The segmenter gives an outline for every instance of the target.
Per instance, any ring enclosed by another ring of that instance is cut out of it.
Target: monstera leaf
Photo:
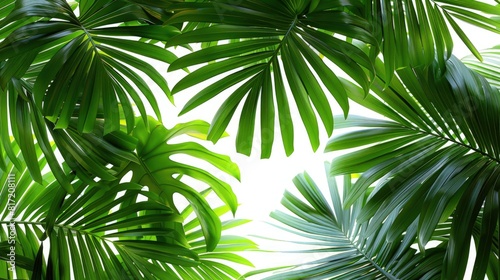
[[[192,214],[193,210],[193,206],[189,206],[182,211],[182,216],[185,220],[184,228],[186,231],[186,238],[190,248],[198,254],[200,265],[190,267],[175,265],[170,266],[174,269],[178,276],[167,279],[191,279],[195,280],[216,279],[238,279],[242,276],[234,267],[235,264],[253,267],[252,263],[238,254],[239,252],[258,249],[256,244],[247,238],[234,235],[224,234],[225,231],[247,224],[250,220],[240,219],[228,219],[222,220],[221,226],[223,233],[216,248],[212,251],[208,252],[203,236],[203,230],[200,223],[200,220],[195,218]],[[223,205],[214,209],[214,211],[221,219],[231,211],[230,207]],[[202,195],[207,196],[211,191],[202,191]]]
[[[328,65],[332,62],[348,74],[367,91],[373,71],[372,60],[359,49],[342,38],[356,39],[372,45],[376,49],[376,41],[370,32],[371,27],[351,4],[352,1],[272,1],[248,0],[235,3],[220,1],[207,1],[203,3],[187,3],[173,4],[170,8],[175,14],[166,22],[171,24],[180,22],[199,23],[194,28],[192,24],[184,32],[168,41],[167,46],[196,43],[207,43],[205,48],[182,57],[170,65],[169,71],[202,64],[200,68],[189,74],[175,85],[172,91],[174,94],[217,76],[216,80],[195,95],[182,109],[181,114],[187,113],[230,88],[230,94],[215,115],[207,139],[216,142],[225,130],[240,104],[242,108],[236,142],[237,151],[247,155],[251,153],[257,116],[260,113],[260,124],[262,153],[261,157],[266,158],[270,156],[275,134],[275,121],[278,119],[286,155],[290,155],[294,148],[294,135],[291,114],[291,102],[295,103],[310,140],[313,150],[317,149],[320,142],[317,114],[320,118],[328,134],[332,134],[333,124],[332,110],[327,96],[331,94],[346,115],[349,109],[346,93],[335,72]],[[287,92],[289,88],[294,101],[289,100]]]
[[[212,251],[218,242],[221,228],[220,220],[205,199],[200,195],[200,191],[208,187],[235,213],[238,203],[230,185],[217,177],[214,172],[176,160],[176,156],[182,155],[187,156],[191,159],[202,160],[209,164],[218,172],[228,174],[238,179],[240,175],[238,166],[231,161],[229,157],[212,152],[202,145],[195,142],[178,142],[176,138],[182,139],[181,136],[190,136],[205,139],[209,126],[205,121],[195,121],[177,125],[170,129],[165,128],[161,123],[150,116],[146,123],[140,117],[136,121],[136,126],[130,136],[121,130],[104,136],[102,122],[98,122],[93,132],[80,135],[73,126],[63,130],[53,130],[54,138],[67,164],[74,174],[89,184],[93,182],[91,175],[97,176],[102,180],[112,182],[121,180],[130,173],[132,177],[131,182],[145,186],[152,192],[158,195],[166,205],[179,214],[174,203],[173,196],[176,192],[185,197],[193,206],[195,212],[200,220],[207,243],[207,248]],[[183,178],[193,179],[198,182],[196,186],[189,186]],[[71,141],[65,141],[68,137]]]
[[[132,134],[138,139],[137,154],[140,164],[131,162],[129,168],[133,173],[132,181],[148,187],[150,191],[159,195],[164,203],[174,209],[173,194],[178,193],[185,197],[192,206],[200,221],[208,251],[213,250],[219,241],[221,228],[221,223],[217,215],[198,191],[176,178],[180,176],[186,176],[197,180],[209,186],[230,209],[234,213],[237,207],[237,199],[230,186],[206,170],[175,161],[171,157],[178,154],[183,154],[206,161],[223,172],[239,179],[239,170],[236,164],[230,161],[229,157],[214,153],[199,144],[193,142],[177,143],[167,143],[176,137],[185,134],[205,135],[208,130],[208,123],[197,121],[178,125],[171,129],[167,129],[160,123],[150,117],[147,127],[143,121],[138,120],[138,124]]]
[[[374,84],[373,94],[365,98],[362,89],[349,82],[344,81],[351,86],[350,98],[387,118],[382,120],[353,116],[344,121],[339,117],[338,128],[358,127],[363,129],[334,137],[327,146],[327,152],[358,148],[334,160],[331,169],[331,174],[363,173],[346,200],[346,206],[355,203],[373,183],[376,187],[358,218],[358,222],[368,221],[383,222],[397,212],[388,235],[389,243],[417,222],[418,244],[423,252],[439,222],[452,218],[447,252],[443,264],[443,279],[463,279],[466,267],[471,237],[475,234],[477,254],[474,267],[473,279],[483,279],[486,272],[490,277],[498,267],[498,263],[492,266],[491,258],[498,260],[498,246],[496,233],[498,229],[498,190],[500,182],[500,151],[498,134],[500,106],[500,95],[498,89],[492,86],[481,76],[466,67],[453,56],[446,64],[445,72],[436,64],[431,67],[422,67],[398,70],[397,79],[393,79],[387,88],[382,63],[378,64],[379,75]],[[480,227],[475,226],[480,219]]]

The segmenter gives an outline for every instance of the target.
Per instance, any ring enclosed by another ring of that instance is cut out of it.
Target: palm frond
[[[40,109],[35,106],[35,102],[31,93],[32,86],[23,79],[12,78],[5,90],[0,89],[0,146],[2,157],[0,160],[0,169],[6,170],[5,158],[10,160],[18,170],[23,170],[26,165],[34,181],[42,184],[42,175],[41,170],[37,164],[39,156],[35,152],[35,137],[37,144],[42,151],[54,175],[62,186],[69,192],[73,191],[71,184],[69,184],[71,177],[68,173],[64,171],[57,158],[51,146],[50,137],[47,127],[46,121],[41,113]],[[12,147],[13,143],[21,148],[21,153],[15,153]],[[2,74],[6,68],[2,68],[0,71]]]
[[[1,188],[0,193],[7,198],[0,202],[0,250],[2,254],[0,266],[5,268],[0,274],[3,279],[47,279],[138,279],[186,279],[182,274],[188,270],[190,275],[202,275],[192,279],[203,279],[203,273],[211,275],[229,275],[235,278],[240,276],[238,272],[230,267],[227,263],[251,265],[249,261],[236,253],[249,249],[255,249],[256,245],[248,239],[227,235],[223,235],[219,244],[209,252],[206,248],[199,217],[195,215],[188,217],[193,210],[193,206],[188,206],[181,214],[175,209],[168,207],[160,196],[134,182],[110,182],[102,181],[90,185],[80,180],[73,180],[74,193],[68,194],[58,183],[51,172],[44,174],[42,184],[33,181],[25,168],[18,171],[7,158],[7,171],[0,171]],[[225,220],[219,231],[223,231],[247,222],[247,220]],[[226,205],[214,210],[214,215],[219,217],[232,209]],[[46,160],[42,157],[38,162],[41,169],[45,170]],[[12,144],[15,153],[20,153],[19,146]],[[11,262],[9,255],[15,253],[15,262]],[[42,153],[38,146],[34,146],[39,157]],[[43,251],[49,246],[48,255]]]
[[[328,191],[322,191],[308,174],[304,173],[297,176],[293,180],[299,196],[294,195],[291,191],[286,191],[282,200],[282,204],[289,212],[275,211],[270,215],[286,227],[279,227],[296,236],[302,240],[297,242],[297,246],[306,248],[296,251],[305,254],[321,254],[321,257],[315,260],[295,265],[291,268],[283,269],[278,273],[263,279],[438,279],[441,268],[441,261],[444,257],[445,251],[444,247],[440,245],[423,253],[419,252],[410,246],[416,241],[416,222],[405,233],[388,243],[386,239],[395,215],[391,215],[387,220],[381,223],[369,220],[359,223],[358,219],[367,202],[367,198],[374,189],[369,189],[353,203],[348,206],[344,203],[354,190],[351,175],[343,176],[343,186],[338,186],[335,177],[327,176],[328,182]],[[326,172],[331,168],[326,164]]]
[[[26,164],[35,181],[41,183],[41,174],[36,165],[33,134],[48,159],[51,170],[62,185],[71,193],[66,173],[62,170],[50,148],[48,131],[66,145],[61,150],[72,144],[74,139],[58,129],[73,131],[78,134],[95,132],[95,126],[103,126],[105,135],[120,131],[120,121],[124,121],[129,133],[135,126],[134,104],[147,122],[145,98],[156,114],[160,117],[157,101],[148,83],[149,78],[169,96],[169,90],[163,76],[155,68],[136,57],[142,56],[165,62],[172,62],[176,57],[169,51],[138,38],[161,41],[165,41],[179,32],[175,27],[147,24],[154,20],[144,5],[120,0],[98,1],[83,1],[71,5],[64,0],[42,0],[37,1],[5,1],[0,16],[0,111],[1,149],[20,170]],[[9,145],[11,134],[22,149],[21,158],[15,158]],[[93,174],[106,178],[106,174],[101,172]],[[0,168],[6,167],[2,157]],[[144,80],[139,72],[150,77]]]
[[[12,11],[15,7],[15,0],[1,0],[0,3],[0,21],[4,21],[4,20]],[[0,29],[0,41],[1,41],[7,37],[12,31],[21,26],[31,21],[25,18],[25,22],[21,21],[15,23],[11,23],[8,27]]]
[[[5,89],[12,78],[20,78],[25,75],[34,76],[32,82],[35,105],[41,110],[43,115],[49,119],[59,128],[67,128],[72,117],[77,111],[79,116],[77,128],[81,132],[92,131],[99,107],[104,107],[105,133],[119,130],[120,115],[124,115],[130,132],[135,122],[130,100],[134,102],[142,115],[146,119],[146,108],[141,99],[141,94],[160,118],[159,108],[150,87],[138,72],[144,73],[169,96],[170,92],[163,76],[153,67],[139,59],[138,55],[169,63],[176,58],[174,54],[158,46],[137,40],[136,37],[165,41],[177,33],[177,29],[171,26],[149,25],[152,17],[138,4],[120,0],[92,1],[83,1],[73,9],[65,0],[41,0],[28,3],[17,1],[14,8],[0,23],[0,32],[9,34],[0,44],[0,61],[4,61],[1,87]]]
[[[251,153],[257,117],[260,113],[261,150],[261,157],[266,158],[270,156],[274,140],[275,122],[278,118],[285,151],[289,156],[294,150],[294,134],[290,112],[291,102],[295,103],[310,140],[313,150],[318,149],[319,141],[318,114],[329,136],[333,129],[333,116],[326,93],[331,93],[344,112],[348,114],[349,106],[346,93],[336,74],[326,63],[333,62],[349,75],[367,91],[373,71],[372,60],[359,49],[342,38],[356,39],[378,47],[370,32],[370,25],[357,12],[357,8],[339,1],[319,3],[308,1],[267,1],[249,0],[234,4],[217,1],[206,3],[187,3],[175,4],[170,7],[175,13],[166,23],[170,24],[184,22],[195,23],[195,26],[168,41],[167,46],[196,43],[207,43],[207,47],[178,59],[170,65],[169,71],[211,62],[192,72],[176,84],[172,90],[174,94],[217,76],[217,80],[196,94],[184,107],[180,114],[187,113],[230,88],[236,86],[214,117],[208,138],[216,143],[225,130],[238,107],[242,106],[236,142],[237,151],[247,155]],[[289,87],[294,101],[290,101],[286,93]]]
[[[182,220],[168,207],[159,203],[152,193],[143,191],[140,185],[131,183],[115,184],[103,184],[93,187],[78,180],[73,182],[75,192],[70,195],[58,184],[51,173],[44,174],[43,186],[29,179],[29,174],[24,170],[16,171],[10,163],[8,172],[2,172],[2,194],[13,194],[10,200],[2,201],[1,209],[2,225],[2,241],[15,241],[12,245],[15,249],[16,254],[31,260],[32,267],[15,266],[17,278],[23,275],[30,279],[52,278],[57,279],[69,279],[72,271],[77,278],[87,278],[96,275],[100,277],[120,279],[123,272],[133,273],[139,269],[150,279],[151,270],[141,269],[141,263],[147,263],[148,258],[168,262],[177,262],[189,265],[196,265],[198,259],[195,253],[182,246],[179,233],[174,229],[176,224],[182,225]],[[51,246],[47,259],[43,253],[43,247]],[[138,195],[152,200],[137,201]],[[42,170],[46,163],[43,159],[39,163]],[[11,182],[13,186],[9,189],[7,181]],[[158,240],[162,236],[166,236],[165,240]],[[41,275],[32,275],[36,271]],[[47,238],[49,242],[42,242]]]
[[[478,73],[482,76],[493,86],[500,88],[500,80],[498,74],[500,72],[500,68],[498,62],[500,58],[500,46],[496,46],[489,49],[479,51],[483,59],[482,61],[478,61],[472,56],[465,56],[462,60],[466,66]]]
[[[388,119],[384,120],[353,116],[344,121],[339,116],[338,121],[339,128],[359,126],[363,130],[351,132],[331,138],[326,151],[338,151],[353,148],[361,148],[337,158],[332,163],[331,174],[363,173],[346,201],[347,206],[353,204],[374,183],[376,187],[358,218],[359,222],[367,221],[382,222],[398,212],[389,233],[388,242],[398,237],[414,223],[418,225],[418,244],[423,251],[439,223],[453,216],[442,279],[460,279],[464,277],[467,259],[462,257],[468,253],[472,232],[481,209],[488,200],[488,211],[499,212],[497,201],[500,171],[499,120],[497,116],[500,112],[500,95],[497,88],[491,86],[484,78],[468,68],[453,56],[446,63],[445,71],[436,63],[430,67],[421,67],[397,70],[397,79],[392,79],[387,88],[382,62],[377,63],[378,76],[374,83],[373,94],[364,99],[363,90],[348,81],[343,82],[350,85],[349,97]],[[484,254],[476,256],[476,263],[488,263],[493,241],[492,235],[498,225],[498,217],[490,215],[480,230],[482,237],[478,246]],[[475,266],[474,279],[482,279],[487,268],[483,266]]]
[[[365,17],[372,23],[376,37],[380,43],[384,57],[385,71],[388,76],[385,82],[390,83],[394,70],[403,67],[429,65],[436,59],[441,67],[445,67],[445,61],[451,57],[454,44],[451,33],[455,32],[477,59],[482,60],[481,55],[463,28],[462,22],[499,34],[500,30],[500,24],[496,19],[500,14],[500,7],[480,0],[467,1],[459,0],[430,0],[422,1],[400,0],[379,0],[377,1],[366,1]]]

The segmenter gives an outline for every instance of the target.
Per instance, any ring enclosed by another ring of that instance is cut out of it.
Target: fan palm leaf
[[[242,102],[242,109],[236,141],[237,152],[251,154],[257,115],[260,114],[260,124],[262,153],[261,157],[266,158],[270,156],[275,134],[275,119],[279,120],[280,129],[286,155],[293,152],[294,133],[290,113],[291,102],[287,96],[287,83],[314,150],[318,149],[319,141],[318,114],[328,134],[333,130],[333,115],[327,96],[328,91],[347,115],[349,108],[346,93],[336,74],[320,56],[337,65],[366,90],[369,86],[373,68],[371,59],[356,47],[340,38],[347,37],[371,44],[376,48],[376,43],[370,32],[370,26],[357,12],[357,7],[345,2],[291,1],[265,1],[251,0],[234,4],[217,1],[205,3],[189,3],[173,4],[170,8],[175,14],[166,22],[170,24],[183,22],[198,23],[167,42],[167,46],[205,42],[207,47],[178,59],[170,65],[169,71],[211,62],[192,72],[176,84],[172,90],[174,94],[218,75],[223,75],[194,96],[182,109],[181,114],[186,113],[206,102],[232,86],[236,87],[214,116],[208,139],[217,142]],[[260,113],[256,111],[260,103]]]
[[[473,279],[483,279],[487,266],[494,241],[493,235],[498,225],[498,191],[500,170],[499,137],[498,133],[500,125],[497,115],[500,109],[500,96],[497,88],[493,87],[481,76],[468,68],[453,56],[446,63],[446,70],[441,69],[437,62],[430,67],[419,67],[397,70],[397,79],[392,79],[387,88],[382,62],[377,63],[378,76],[374,83],[372,95],[364,99],[363,90],[352,83],[343,81],[350,86],[349,97],[388,119],[384,120],[353,116],[344,121],[339,117],[338,128],[361,127],[360,131],[351,132],[331,138],[326,151],[336,151],[359,148],[337,158],[332,163],[331,174],[363,173],[346,200],[346,206],[354,203],[374,183],[376,187],[358,218],[358,222],[371,221],[381,222],[397,213],[387,238],[389,243],[416,222],[418,226],[418,244],[423,251],[439,223],[453,216],[443,269],[442,279],[460,279],[464,277],[467,259],[462,256],[467,255],[473,229],[483,205],[488,208],[488,215],[483,216],[480,231],[482,237],[477,246],[484,253],[477,256]]]
[[[41,183],[41,174],[36,165],[33,150],[34,141],[30,135],[34,134],[44,153],[55,176],[68,191],[72,191],[66,180],[67,175],[63,172],[50,148],[48,132],[55,133],[54,129],[75,129],[79,133],[89,133],[94,131],[97,119],[104,120],[104,135],[118,131],[122,119],[126,124],[128,133],[135,127],[135,105],[145,121],[147,121],[145,98],[159,119],[159,109],[151,88],[147,83],[148,78],[169,96],[169,91],[165,79],[157,70],[130,53],[164,62],[172,62],[176,57],[169,51],[143,40],[138,42],[137,37],[153,40],[164,41],[180,32],[173,26],[148,25],[160,21],[151,15],[156,8],[148,8],[147,4],[127,1],[82,1],[70,4],[61,0],[39,1],[4,1],[0,16],[0,88],[1,97],[0,112],[2,116],[0,123],[2,150],[20,170],[25,162],[35,181]],[[15,158],[9,144],[9,135],[13,135],[21,148],[21,158]],[[59,133],[65,142],[72,142],[72,137]],[[1,159],[0,167],[6,166]]]
[[[399,236],[391,242],[387,242],[386,238],[390,230],[391,223],[396,216],[392,215],[385,221],[381,223],[369,220],[358,223],[359,218],[367,202],[367,198],[374,189],[370,188],[353,203],[348,206],[345,202],[354,190],[351,176],[346,174],[343,178],[343,186],[338,186],[335,177],[327,176],[328,182],[328,189],[320,188],[308,174],[304,173],[295,177],[293,181],[299,195],[294,195],[291,191],[286,191],[282,200],[282,205],[289,211],[285,212],[279,210],[274,212],[270,215],[277,221],[286,226],[277,226],[281,229],[300,237],[304,241],[297,241],[295,246],[307,247],[296,252],[307,254],[317,253],[322,255],[318,259],[293,266],[263,279],[438,279],[441,268],[441,261],[444,257],[446,251],[443,245],[427,250],[425,255],[410,246],[415,242],[417,226],[415,222],[406,233]],[[326,164],[326,170],[329,174],[330,165]],[[260,271],[245,274],[250,276]]]
[[[196,254],[183,247],[173,225],[182,222],[173,211],[163,204],[158,203],[153,194],[142,190],[142,186],[132,183],[100,185],[93,187],[78,180],[73,182],[75,191],[71,196],[55,181],[51,172],[44,175],[43,186],[29,179],[29,173],[15,170],[10,163],[8,172],[2,172],[2,181],[14,180],[12,189],[7,188],[8,184],[3,184],[2,193],[6,194],[10,193],[14,194],[11,200],[2,201],[2,241],[10,241],[7,237],[14,238],[13,246],[17,254],[31,260],[32,268],[16,266],[16,275],[21,278],[40,279],[50,278],[57,279],[69,279],[70,272],[79,277],[86,278],[92,277],[117,278],[124,272],[134,273],[148,258],[194,265],[197,260]],[[170,227],[158,227],[158,221],[171,221]],[[46,260],[43,252],[44,245],[50,245],[50,252]],[[168,236],[169,242],[157,241],[155,236]],[[136,201],[139,194],[152,200]],[[6,231],[8,225],[15,225],[14,231]],[[46,163],[43,159],[39,163],[42,170]],[[159,250],[148,251],[143,248],[155,248]],[[8,273],[6,279],[12,279],[12,273]],[[145,269],[140,269],[147,274],[152,272]],[[50,244],[42,243],[47,237]],[[114,239],[114,235],[123,237]],[[152,254],[146,256],[146,251]],[[35,271],[40,274],[34,276]]]
[[[145,110],[137,89],[145,96],[159,118],[159,110],[151,89],[137,71],[143,72],[167,94],[170,94],[165,79],[151,66],[128,53],[132,53],[166,62],[172,62],[176,57],[170,52],[157,46],[136,40],[133,36],[165,41],[177,32],[175,28],[146,24],[151,21],[149,14],[138,4],[120,0],[100,1],[83,1],[77,6],[78,16],[65,0],[45,0],[25,4],[21,1],[17,1],[16,6],[0,24],[0,28],[5,28],[27,18],[36,18],[34,22],[25,24],[11,32],[0,44],[0,60],[6,61],[6,68],[14,68],[39,67],[39,73],[35,80],[33,92],[37,106],[42,110],[43,114],[54,122],[58,128],[66,128],[75,110],[79,112],[78,131],[87,132],[92,130],[99,105],[109,109],[105,111],[105,132],[116,131],[119,126],[119,113],[126,115],[130,130],[133,126],[133,111],[128,100],[132,98],[142,115],[146,117]],[[3,75],[2,87],[7,84],[12,75]],[[73,93],[68,95],[61,95],[66,91]],[[120,102],[125,108],[118,108]],[[127,22],[126,26],[119,25]]]

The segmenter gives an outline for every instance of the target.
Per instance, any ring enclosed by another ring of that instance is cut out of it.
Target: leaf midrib
[[[411,127],[409,127],[403,124],[399,123],[403,128],[423,134],[441,139],[463,147],[480,154],[484,157],[485,157],[494,162],[497,164],[500,164],[500,159],[496,158],[493,156],[479,149],[458,141],[455,139],[451,139],[445,136],[438,134],[435,132],[431,132],[423,130],[419,128]]]
[[[350,238],[349,237],[345,232],[341,230],[341,231],[345,238],[349,241],[353,248],[357,250],[360,255],[369,262],[376,269],[380,272],[386,277],[391,280],[397,280],[397,277],[394,276],[389,272],[385,270],[381,267],[378,264],[365,254],[365,252],[361,249],[359,247],[355,242],[355,241]]]
[[[111,240],[107,240],[104,236],[94,233],[90,231],[77,228],[76,228],[72,226],[60,224],[56,224],[52,227],[55,228],[65,229],[74,232],[79,232],[84,234],[87,235],[93,236],[104,241],[109,241],[114,242]],[[4,221],[0,221],[0,225],[3,224],[9,224],[13,222],[16,224],[31,225],[36,225],[44,227],[47,224],[44,222],[24,221],[22,220],[18,221],[16,220],[12,221],[8,220],[9,221],[2,220]]]

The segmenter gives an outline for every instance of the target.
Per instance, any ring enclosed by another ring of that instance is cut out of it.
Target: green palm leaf
[[[481,50],[481,56],[483,57],[483,61],[478,61],[472,56],[465,56],[462,60],[466,66],[472,69],[476,72],[480,74],[493,86],[500,88],[500,80],[497,73],[500,73],[500,68],[498,65],[498,60],[500,57],[500,46],[496,46],[486,50]]]
[[[19,78],[31,69],[37,73],[33,86],[33,93],[36,106],[59,128],[67,128],[75,111],[79,115],[77,129],[81,132],[92,131],[99,108],[104,106],[105,133],[119,130],[120,115],[125,115],[129,131],[133,128],[134,116],[130,101],[133,100],[142,115],[146,119],[146,108],[141,99],[141,95],[146,98],[158,117],[160,116],[157,102],[147,82],[136,72],[141,72],[146,75],[168,95],[170,94],[166,81],[156,69],[140,60],[136,55],[147,57],[169,63],[176,58],[171,52],[152,44],[136,40],[134,36],[163,41],[177,34],[176,27],[147,24],[155,19],[138,4],[120,0],[98,1],[81,1],[80,5],[76,5],[77,13],[64,0],[39,0],[26,4],[22,1],[17,1],[15,7],[0,23],[0,30],[9,29],[12,25],[17,26],[0,44],[0,61],[5,61],[1,87],[5,88],[13,76]],[[18,73],[13,73],[11,69],[19,69]]]
[[[359,222],[368,221],[381,222],[397,213],[388,236],[389,242],[398,237],[414,223],[418,225],[418,244],[423,251],[439,223],[453,216],[442,279],[460,279],[464,277],[467,259],[462,257],[468,253],[472,232],[483,205],[488,205],[488,213],[499,211],[497,200],[500,171],[500,153],[498,137],[500,98],[498,89],[493,87],[481,76],[467,68],[457,59],[453,57],[446,63],[446,72],[437,65],[399,70],[387,88],[382,63],[377,64],[378,76],[374,83],[373,94],[365,98],[362,89],[349,82],[343,81],[350,86],[349,95],[353,100],[382,115],[389,120],[370,119],[356,116],[344,121],[339,117],[339,127],[360,127],[364,129],[334,137],[327,146],[327,151],[338,151],[353,148],[362,148],[333,160],[331,174],[363,173],[346,200],[347,206],[356,202],[373,183],[377,185],[358,218]],[[489,215],[480,228],[481,239],[478,246],[484,252],[476,257],[476,264],[488,264],[493,242],[493,234],[498,226],[498,217]],[[486,270],[492,268],[485,265],[477,265],[474,271],[474,279],[483,279]]]
[[[36,164],[33,134],[42,149],[52,171],[62,186],[69,192],[73,191],[68,182],[67,173],[63,171],[50,147],[50,136],[54,137],[63,156],[77,158],[85,152],[74,148],[86,144],[75,141],[87,137],[102,142],[94,137],[96,126],[103,126],[103,136],[120,130],[120,120],[125,122],[129,133],[135,126],[134,104],[143,116],[143,120],[147,122],[146,107],[142,100],[146,98],[155,112],[159,116],[157,102],[147,82],[139,73],[145,74],[168,95],[169,91],[164,78],[151,66],[130,53],[170,63],[176,58],[171,52],[142,40],[138,41],[136,36],[149,40],[164,41],[178,33],[176,27],[147,24],[160,21],[151,16],[154,10],[143,3],[134,3],[126,1],[83,1],[71,4],[61,0],[36,1],[3,1],[0,16],[0,86],[1,99],[0,108],[1,151],[20,169],[26,164],[35,181],[41,183],[41,174]],[[98,176],[104,179],[112,179],[105,169],[98,166],[109,164],[109,158],[85,170],[91,171],[89,176]],[[23,152],[17,158],[9,147],[11,134]],[[68,160],[71,169],[78,169],[72,160]],[[0,168],[6,167],[2,157]],[[85,162],[85,158],[79,158],[80,164]],[[90,134],[81,136],[81,132]]]
[[[280,129],[286,154],[290,155],[293,151],[293,125],[291,121],[290,108],[292,101],[288,101],[286,81],[290,90],[314,150],[318,148],[319,142],[318,114],[329,135],[333,129],[333,118],[326,92],[331,93],[346,115],[349,109],[346,93],[336,74],[327,66],[326,59],[339,66],[367,91],[370,83],[370,74],[373,70],[371,59],[356,47],[337,36],[345,36],[377,46],[368,24],[356,11],[356,7],[340,2],[319,3],[307,1],[268,1],[250,0],[234,5],[217,1],[210,3],[189,3],[175,4],[170,7],[175,13],[166,23],[201,23],[187,29],[184,33],[169,40],[167,46],[204,42],[207,47],[178,59],[170,65],[169,71],[211,62],[192,72],[175,85],[172,92],[176,93],[216,76],[221,75],[219,79],[196,94],[184,107],[180,114],[189,112],[229,88],[236,87],[217,112],[213,120],[208,139],[217,142],[232,118],[237,108],[242,107],[236,143],[237,151],[247,155],[251,153],[257,116],[260,114],[260,129],[262,137],[262,158],[270,157],[275,132],[275,118],[279,120]],[[260,113],[256,109],[260,106]]]
[[[12,31],[22,26],[23,25],[34,21],[34,19],[30,19],[26,18],[15,23],[11,23],[8,27],[2,28],[0,30],[0,41],[1,41],[7,37]],[[5,18],[15,9],[15,5],[16,1],[14,0],[1,0],[0,3],[0,21],[4,21]]]
[[[16,273],[18,278],[38,279],[42,274],[54,279],[69,279],[72,270],[75,277],[89,278],[91,274],[106,278],[120,278],[121,272],[137,270],[138,263],[152,259],[189,265],[196,265],[198,257],[194,252],[182,246],[180,235],[176,231],[174,225],[183,223],[168,207],[155,201],[159,201],[153,194],[143,191],[140,185],[129,183],[111,185],[102,184],[92,187],[78,180],[73,182],[75,193],[67,195],[50,172],[44,175],[43,185],[33,182],[25,170],[16,171],[9,162],[8,172],[1,172],[3,194],[13,194],[12,199],[2,201],[1,209],[2,241],[16,241],[12,245],[20,256],[31,260],[32,266],[16,266]],[[50,251],[47,259],[44,258],[42,241],[46,238],[50,241]],[[15,225],[14,234],[6,234],[7,225]],[[162,227],[158,226],[160,220],[170,221]],[[113,232],[120,232],[122,236],[114,239]],[[42,159],[39,163],[41,168],[45,168],[46,162]],[[7,181],[12,181],[13,188],[9,189]],[[135,232],[137,235],[124,235],[128,232]],[[13,279],[10,272],[5,279]],[[137,201],[139,195],[143,197],[142,201]],[[33,275],[34,271],[38,271],[41,275]],[[163,240],[158,240],[162,236],[168,236]],[[133,261],[129,261],[124,256],[130,257]],[[152,273],[147,270],[141,269],[145,273]]]
[[[473,278],[482,278],[486,269],[487,279],[498,279],[499,271],[498,272],[499,252],[499,229],[497,225],[495,231],[481,229],[484,227],[486,228],[494,225],[498,216],[491,207],[492,203],[498,203],[494,197],[490,196],[487,203],[488,205],[483,208],[475,224],[472,235],[476,245],[478,255],[484,255],[486,258],[479,260],[477,259],[474,265],[478,267],[474,272]],[[492,240],[491,244],[488,244],[481,240],[483,238]],[[488,231],[487,235],[483,234]]]
[[[82,134],[78,133],[76,126],[77,121],[73,119],[70,125],[67,129],[55,129],[53,124],[47,121],[47,124],[55,143],[64,159],[64,165],[74,174],[91,185],[93,178],[97,177],[105,181],[114,181],[123,175],[124,169],[131,162],[140,162],[134,151],[137,145],[138,140],[132,136],[120,131],[115,131],[108,134],[104,135],[104,125],[102,120],[96,122],[93,132]]]
[[[154,279],[187,279],[181,275],[187,271],[192,275],[229,275],[236,279],[240,276],[238,272],[225,264],[227,261],[244,265],[252,264],[236,253],[249,249],[255,249],[255,244],[248,239],[227,235],[223,235],[218,246],[209,254],[205,242],[203,224],[196,215],[188,216],[194,209],[190,205],[181,213],[165,205],[163,199],[141,185],[133,182],[101,182],[90,185],[79,180],[72,181],[75,192],[70,195],[58,184],[52,173],[44,173],[42,185],[31,180],[29,173],[25,169],[18,171],[7,158],[7,171],[0,171],[1,188],[0,193],[6,197],[0,204],[0,252],[2,252],[0,277],[4,279],[13,279],[14,271],[17,279],[69,279],[73,277],[79,279],[135,279],[139,278]],[[225,220],[222,224],[221,231],[246,223],[248,220]],[[177,126],[175,130],[169,131],[171,135],[177,133],[182,129],[196,131],[196,126],[204,127],[198,123],[191,123],[191,127],[187,126]],[[227,205],[214,209],[214,215],[218,217],[231,210]],[[10,264],[8,255],[13,247],[16,255],[15,267]],[[47,163],[43,157],[38,163],[42,171]],[[19,147],[13,144],[13,148],[16,153],[20,152]],[[49,247],[48,255],[43,253],[45,247]],[[42,151],[36,146],[36,151],[39,156]],[[9,228],[13,224],[14,232]],[[205,279],[201,276],[193,279]],[[202,193],[207,194],[211,189]]]
[[[286,227],[278,227],[301,238],[295,246],[306,249],[295,251],[306,254],[320,253],[322,257],[316,260],[295,265],[264,279],[436,279],[439,275],[441,268],[441,261],[444,257],[445,250],[442,245],[428,250],[423,254],[410,247],[415,241],[417,227],[415,222],[407,231],[391,242],[387,242],[386,238],[390,230],[391,223],[395,215],[390,216],[387,220],[381,223],[374,221],[366,221],[358,223],[359,217],[367,202],[367,198],[374,189],[369,189],[351,205],[345,205],[346,200],[354,190],[351,175],[344,176],[343,187],[338,187],[335,177],[327,176],[328,182],[328,191],[322,191],[308,174],[304,173],[297,176],[293,180],[299,196],[294,195],[291,191],[286,191],[282,200],[282,204],[288,212],[276,211],[270,215]],[[331,168],[326,164],[327,172]],[[257,273],[250,272],[247,276]]]
[[[40,110],[35,106],[35,102],[31,93],[32,86],[25,79],[12,78],[9,83],[5,91],[0,88],[0,93],[2,97],[0,100],[0,146],[2,157],[0,161],[0,169],[6,170],[6,166],[5,159],[7,158],[15,165],[18,170],[22,170],[26,165],[34,181],[41,183],[42,179],[41,170],[37,163],[40,156],[35,153],[35,146],[34,139],[35,137],[39,147],[43,152],[44,156],[54,175],[62,186],[69,192],[73,191],[72,187],[69,183],[70,177],[62,168],[51,146],[47,125]],[[21,153],[19,154],[14,151],[12,147],[13,143],[21,148]],[[0,71],[2,74],[6,68],[2,68]]]
[[[380,0],[378,1],[367,1],[365,15],[374,27],[374,33],[379,41],[384,55],[385,72],[388,73],[387,84],[391,81],[393,70],[409,66],[431,65],[436,57],[441,67],[445,66],[445,61],[450,58],[454,43],[450,32],[455,32],[478,60],[483,59],[463,28],[462,22],[496,33],[500,33],[500,25],[496,19],[500,14],[500,7],[483,1],[443,0],[428,0],[422,1],[400,0]]]

